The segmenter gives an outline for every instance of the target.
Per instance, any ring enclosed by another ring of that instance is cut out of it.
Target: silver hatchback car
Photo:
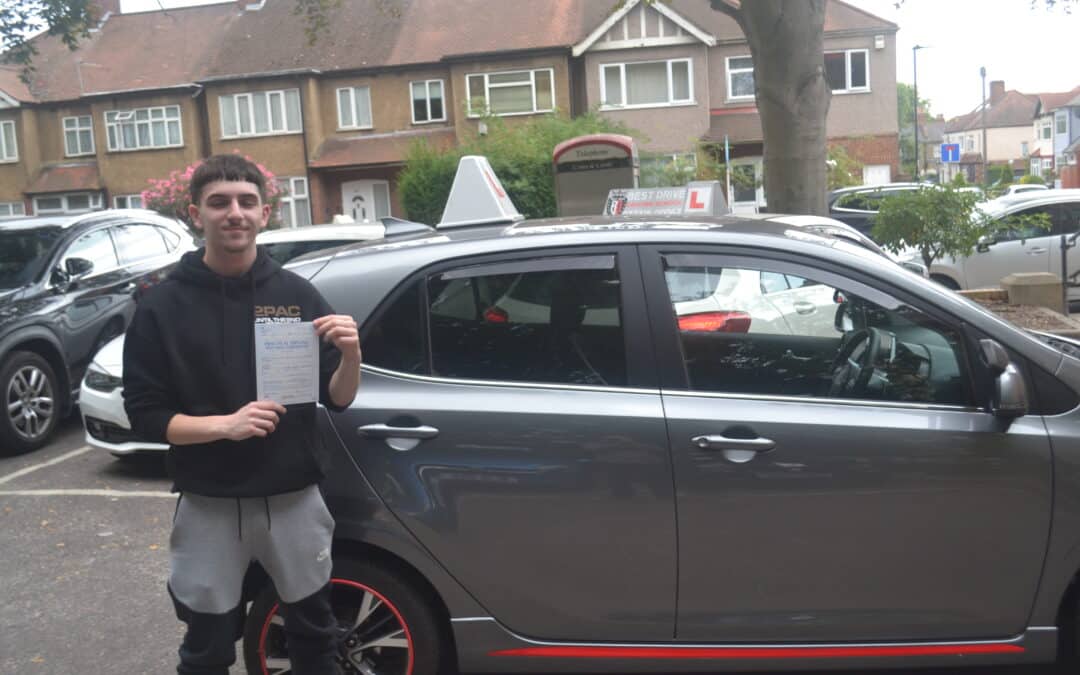
[[[389,227],[386,239],[293,263],[337,308],[359,320],[365,361],[361,390],[349,410],[319,415],[328,478],[322,488],[336,520],[334,599],[343,632],[341,659],[346,672],[417,675],[452,672],[531,673],[729,672],[1045,662],[1074,656],[1080,541],[1080,361],[1067,341],[1025,333],[943,288],[847,241],[779,223],[740,218],[580,218],[448,227]],[[249,673],[285,673],[286,647],[273,589],[254,582],[258,596],[248,614],[245,650]],[[769,316],[734,295],[749,280],[828,292],[832,306],[768,303]],[[754,330],[781,312],[785,330]]]

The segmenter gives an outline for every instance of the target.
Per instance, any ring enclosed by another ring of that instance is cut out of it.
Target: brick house
[[[415,0],[404,4],[344,2],[315,44],[308,44],[292,0],[244,1],[121,15],[118,0],[97,0],[103,18],[74,52],[47,35],[34,39],[39,51],[30,85],[22,84],[15,69],[0,67],[0,217],[137,206],[146,183],[213,153],[238,151],[262,161],[291,192],[280,213],[287,225],[326,221],[341,212],[362,220],[403,214],[396,185],[410,143],[422,140],[441,150],[479,132],[482,113],[504,116],[509,124],[551,113],[574,115],[592,109],[625,122],[648,137],[641,146],[648,161],[690,161],[702,141],[716,153],[726,134],[738,164],[759,177],[763,141],[753,99],[753,76],[746,41],[733,21],[696,0],[649,4],[629,0],[612,14],[612,4],[593,0]],[[827,11],[824,62],[835,91],[828,118],[829,141],[840,144],[877,176],[895,174],[898,168],[895,71],[895,25],[834,0]],[[764,203],[760,188],[748,200]]]

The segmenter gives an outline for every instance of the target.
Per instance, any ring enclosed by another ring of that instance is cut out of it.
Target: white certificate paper
[[[254,324],[257,395],[258,400],[270,400],[283,405],[315,402],[318,398],[318,341],[312,321],[291,323],[258,323]]]

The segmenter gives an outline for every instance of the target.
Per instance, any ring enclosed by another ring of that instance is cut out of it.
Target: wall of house
[[[827,133],[830,138],[858,135],[897,134],[899,129],[897,105],[896,76],[896,55],[895,34],[878,33],[839,38],[825,36],[825,51],[832,51],[846,49],[868,49],[868,55],[870,91],[846,94],[833,94],[827,118]],[[885,48],[875,49],[875,35],[884,35]]]
[[[102,183],[108,188],[109,198],[113,195],[138,193],[147,188],[149,179],[166,178],[172,170],[182,170],[195,161],[206,156],[201,137],[201,120],[200,103],[186,92],[132,97],[119,97],[95,100],[90,107],[93,112],[95,141],[98,168]],[[107,111],[159,106],[176,105],[180,106],[182,146],[178,147],[129,151],[109,151],[104,120]]]
[[[308,111],[304,109],[303,89],[299,77],[268,80],[253,80],[225,83],[207,86],[204,92],[208,125],[206,130],[210,145],[208,154],[216,154],[238,152],[260,163],[277,176],[307,176],[304,135],[302,131],[270,135],[226,138],[223,134],[220,97],[229,95],[261,91],[299,90],[301,94],[301,130]]]
[[[34,159],[36,143],[36,118],[31,114],[26,114],[25,108],[0,110],[0,121],[13,121],[15,125],[16,143],[18,160],[13,162],[0,162],[0,201],[6,202],[25,201],[23,191],[33,179],[32,166],[36,172],[39,162]]]
[[[450,67],[450,84],[451,98],[455,106],[454,124],[459,143],[475,136],[478,131],[479,119],[468,117],[465,113],[467,102],[466,76],[470,74],[488,73],[546,68],[553,68],[553,86],[555,94],[555,109],[560,114],[566,116],[571,109],[571,89],[569,57],[564,51],[556,54],[514,58],[482,59],[455,62]],[[501,118],[509,126],[523,123],[536,116],[531,114],[501,116]]]
[[[328,77],[318,82],[318,111],[324,137],[308,139],[313,149],[326,138],[335,135],[367,135],[453,124],[456,116],[455,100],[450,91],[448,70],[443,68],[426,68],[406,71],[400,70],[374,74]],[[444,104],[447,121],[413,124],[410,84],[419,80],[442,80],[444,84]],[[338,88],[370,86],[372,128],[367,130],[339,128],[337,93]]]
[[[1030,125],[1013,127],[1002,127],[987,129],[988,161],[993,162],[1001,162],[1014,160],[1022,157],[1022,143],[1027,142],[1030,150],[1033,143]],[[977,133],[981,136],[981,131]]]
[[[584,57],[586,84],[586,106],[588,110],[600,109],[603,116],[623,123],[642,135],[638,137],[640,150],[659,152],[690,152],[709,128],[709,106],[710,96],[708,47],[703,44],[666,47],[587,52]],[[607,64],[658,61],[691,58],[693,90],[693,104],[667,105],[633,109],[601,109],[601,66]]]
[[[900,171],[900,164],[898,136],[894,134],[883,134],[881,135],[865,135],[848,137],[830,138],[828,144],[843,147],[851,158],[863,165],[889,165],[891,174],[895,180]]]

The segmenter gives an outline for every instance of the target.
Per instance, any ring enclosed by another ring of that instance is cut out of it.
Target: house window
[[[688,182],[695,179],[697,172],[697,157],[695,152],[683,153],[665,154],[642,157],[640,161],[640,187],[659,187],[684,185]]]
[[[554,78],[552,69],[533,70],[470,74],[466,78],[466,91],[469,117],[477,117],[485,114],[498,115],[511,115],[550,112],[554,111]]]
[[[1028,142],[1024,141],[1026,142],[1021,142],[1021,157],[1029,157],[1029,149]]]
[[[0,121],[0,161],[10,162],[18,160],[18,150],[16,140],[15,125],[14,121],[7,120],[5,121]]]
[[[826,80],[834,93],[862,92],[869,91],[868,50],[859,49],[825,53],[824,60]]]
[[[92,131],[92,116],[85,116],[63,117],[63,125],[66,156],[74,156],[91,155],[95,153]]]
[[[284,226],[290,228],[311,225],[310,206],[307,185],[307,179],[303,177],[286,177],[278,179],[280,188],[284,190],[279,207],[279,214]]]
[[[1056,128],[1055,133],[1060,135],[1066,133],[1067,118],[1065,114],[1059,114],[1055,116]]]
[[[416,124],[446,120],[443,91],[443,80],[427,80],[425,81],[415,81],[410,83],[412,106],[412,122]]]
[[[1043,158],[1041,161],[1041,169],[1043,173],[1050,172],[1053,168],[1053,158]]]
[[[1042,120],[1040,124],[1041,127],[1040,134],[1041,139],[1051,139],[1052,135],[1051,120],[1048,118]]]
[[[296,133],[301,132],[301,108],[298,88],[286,90],[252,92],[219,97],[222,136],[227,138],[236,137]]]
[[[601,104],[606,107],[646,107],[684,104],[693,102],[692,67],[689,59],[621,64],[607,64],[601,66]]]
[[[369,129],[373,128],[371,108],[370,86],[342,88],[337,89],[339,129]]]
[[[73,193],[34,198],[34,209],[36,214],[41,215],[69,213],[80,213],[103,209],[101,193],[94,193]]]
[[[965,151],[974,151],[975,142],[973,136],[966,136],[965,139],[965,148],[964,146]]]
[[[755,95],[755,86],[752,57],[730,57],[726,59],[728,95],[728,100],[753,99]]]
[[[130,194],[128,195],[116,195],[113,199],[113,207],[119,209],[139,209],[143,208],[142,198],[140,194]]]
[[[0,202],[0,219],[25,216],[25,206],[23,202],[20,201],[16,202]]]
[[[109,151],[129,151],[168,147],[178,147],[183,145],[180,121],[180,107],[175,105],[106,112],[105,119]]]

